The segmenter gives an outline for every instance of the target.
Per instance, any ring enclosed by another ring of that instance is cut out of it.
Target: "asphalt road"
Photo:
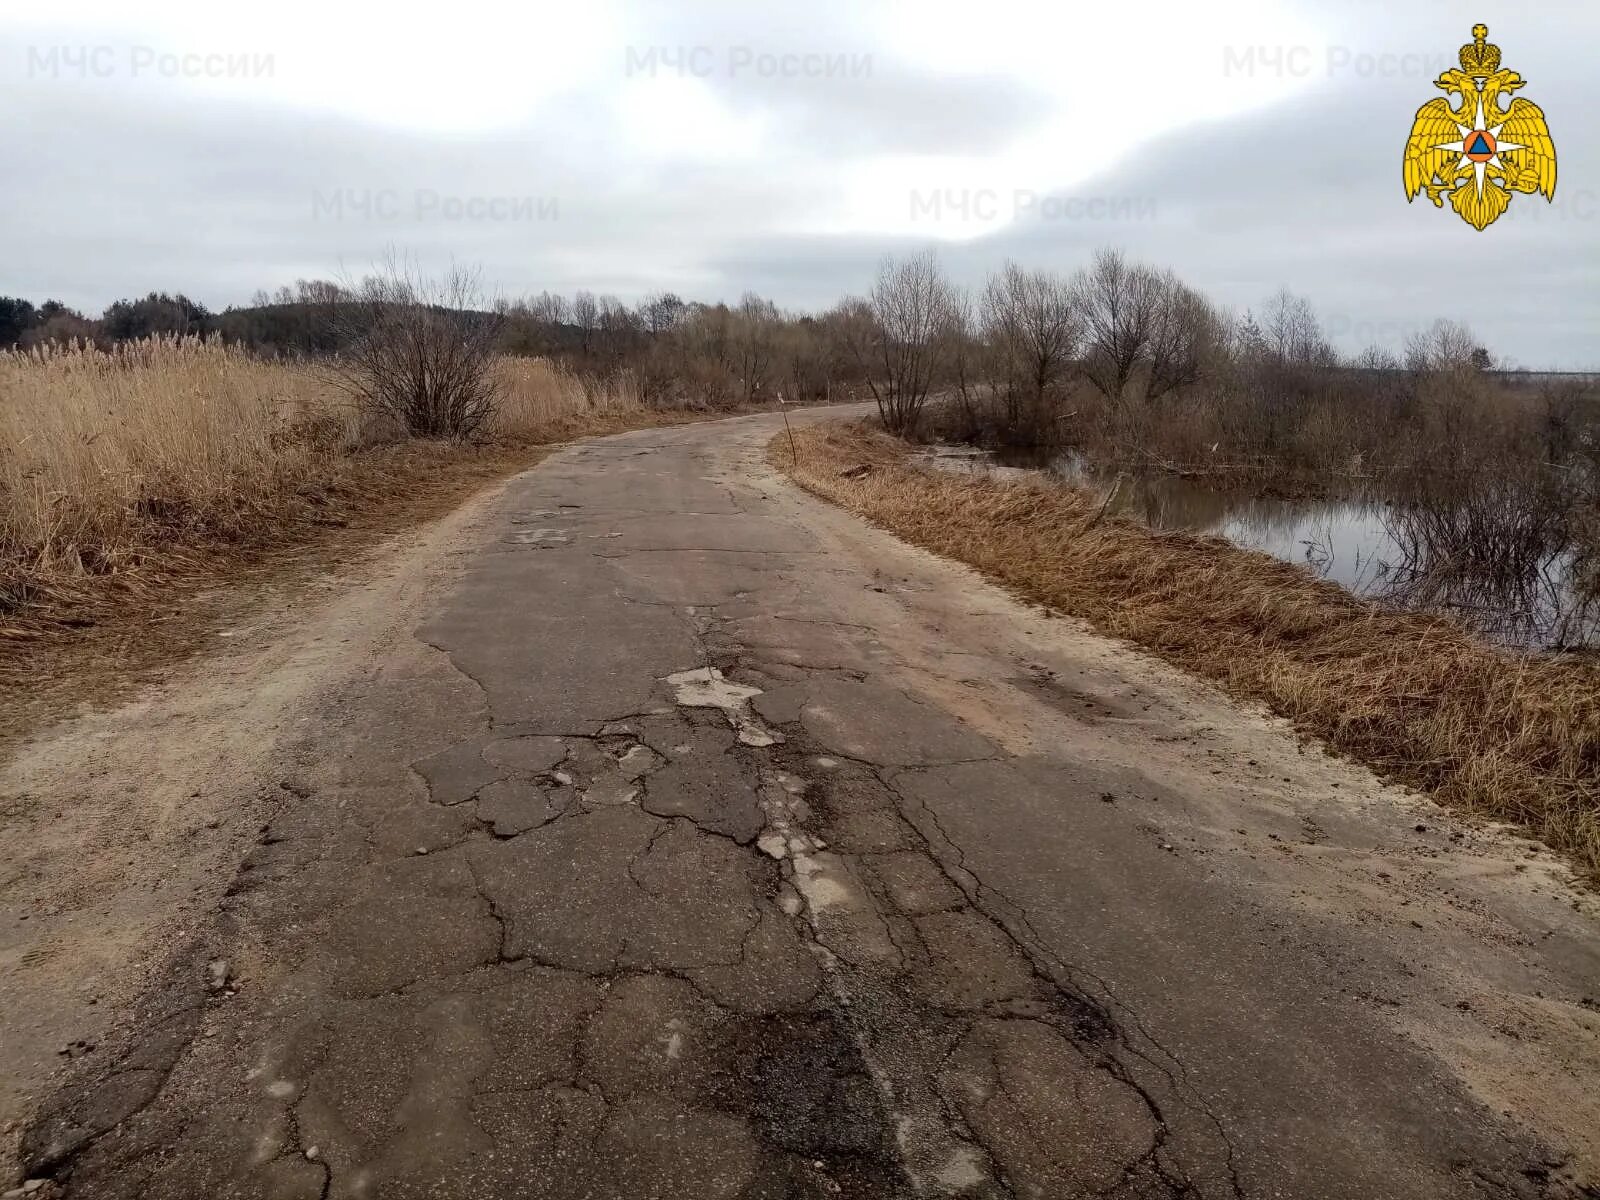
[[[451,548],[449,584],[428,598],[411,644],[322,691],[281,736],[282,803],[195,938],[139,1007],[127,1040],[71,1081],[25,1138],[33,1166],[81,1197],[1078,1197],[1424,1197],[1582,1195],[1587,1081],[1543,1082],[1554,1048],[1500,1038],[1490,1014],[1538,995],[1575,1022],[1600,970],[1594,921],[1512,871],[1524,848],[1463,827],[1140,655],[1047,616],[786,486],[760,460],[771,417],[631,434],[572,447],[509,484],[472,536]]]

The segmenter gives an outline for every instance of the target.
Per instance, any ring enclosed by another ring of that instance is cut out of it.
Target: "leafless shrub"
[[[1576,512],[1568,478],[1533,459],[1508,459],[1447,489],[1417,480],[1410,498],[1385,510],[1384,526],[1400,554],[1384,597],[1405,607],[1464,612],[1503,641],[1523,645],[1562,646],[1574,635],[1587,634],[1594,602],[1568,587],[1566,564]]]
[[[1600,425],[1600,397],[1576,382],[1545,384],[1538,394],[1538,435],[1545,460],[1557,464],[1579,456],[1600,462],[1600,445],[1595,442],[1594,432]],[[1600,501],[1600,491],[1593,498]]]
[[[367,413],[389,421],[411,436],[462,440],[474,437],[494,415],[499,391],[493,367],[502,317],[481,310],[478,274],[454,268],[438,282],[423,279],[392,259],[377,273],[368,276],[329,308],[343,349],[323,367],[330,379]]]
[[[900,435],[915,430],[931,391],[949,363],[958,321],[958,296],[930,250],[903,260],[884,259],[868,301],[850,300],[841,305],[835,324],[862,370],[885,428]]]

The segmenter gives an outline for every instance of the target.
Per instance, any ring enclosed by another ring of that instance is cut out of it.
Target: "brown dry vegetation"
[[[1586,662],[1522,656],[1492,648],[1445,618],[1395,612],[1360,600],[1298,568],[1212,538],[1156,531],[1103,513],[1097,498],[1056,484],[940,474],[907,464],[907,446],[867,426],[832,424],[797,431],[799,462],[794,465],[786,438],[773,440],[768,456],[807,489],[858,513],[912,543],[970,564],[1027,598],[1083,618],[1107,634],[1134,641],[1246,698],[1262,700],[1311,735],[1456,809],[1520,824],[1573,857],[1591,880],[1600,878],[1600,668]]]
[[[542,447],[582,436],[695,418],[694,412],[648,410],[631,389],[599,386],[540,360],[504,358],[494,364],[502,401],[480,440],[473,444],[403,438],[362,415],[315,369],[256,358],[235,346],[170,338],[125,344],[110,352],[89,348],[0,353],[0,707],[0,728],[17,729],[22,715],[60,693],[72,697],[87,667],[111,678],[191,647],[200,635],[184,598],[239,575],[276,571],[313,550],[368,545],[380,535],[443,512],[479,485],[536,462]]]

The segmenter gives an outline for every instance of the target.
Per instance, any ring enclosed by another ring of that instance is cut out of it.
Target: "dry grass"
[[[488,436],[498,440],[544,444],[568,435],[562,431],[585,431],[597,423],[619,418],[636,419],[648,409],[633,378],[626,375],[605,381],[579,376],[564,367],[541,358],[502,357],[498,362],[496,372],[503,397],[498,411],[488,424]]]
[[[1264,701],[1309,734],[1454,808],[1523,825],[1547,843],[1572,855],[1592,881],[1600,878],[1600,669],[1587,662],[1518,656],[1489,646],[1446,619],[1387,611],[1275,559],[1210,538],[1158,532],[1124,519],[1102,517],[1095,498],[1057,485],[938,474],[906,465],[904,445],[866,427],[829,425],[798,432],[800,462],[795,468],[783,436],[769,446],[770,460],[807,487],[922,547],[967,562],[1023,596],[1086,619],[1101,631],[1139,644],[1241,696]],[[853,479],[840,473],[864,463],[871,469]]]
[[[327,478],[356,431],[311,378],[230,349],[191,341],[158,340],[123,346],[111,353],[86,348],[0,355],[0,614],[15,613],[78,587],[89,578],[115,575],[138,565],[156,544],[167,546],[201,535],[236,537],[311,481]]]
[[[377,481],[369,469],[394,438],[366,425],[316,371],[254,358],[238,348],[191,340],[156,339],[106,352],[90,348],[0,353],[0,636],[24,636],[27,624],[62,615],[92,594],[134,585],[142,571],[176,566],[186,554],[272,541]],[[505,402],[493,422],[492,439],[505,444],[544,444],[645,413],[636,393],[625,388],[600,391],[541,361],[506,359],[497,364]],[[450,448],[447,452],[472,456],[473,448]]]

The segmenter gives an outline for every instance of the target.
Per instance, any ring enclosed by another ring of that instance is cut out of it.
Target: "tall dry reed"
[[[130,581],[134,574],[233,543],[273,542],[293,521],[332,503],[338,489],[363,475],[363,452],[398,436],[363,419],[318,369],[255,357],[238,346],[196,339],[156,338],[103,350],[85,345],[0,353],[0,632],[21,632],[8,614],[46,609],[67,597],[80,598],[107,580]],[[628,376],[601,385],[541,360],[503,358],[494,365],[500,405],[483,434],[502,443],[535,444],[615,426],[644,414],[637,388]]]
[[[510,440],[547,441],[568,427],[594,417],[608,417],[642,413],[646,407],[633,375],[625,373],[606,380],[580,374],[545,358],[503,357],[496,362],[494,376],[500,395],[496,413],[487,424],[488,436]]]
[[[324,386],[305,373],[254,358],[237,348],[191,339],[157,338],[106,351],[82,345],[0,353],[0,563],[0,609],[20,603],[26,579],[66,581],[77,575],[112,573],[148,551],[153,538],[168,540],[202,532],[228,537],[310,479],[325,473],[329,460],[346,450],[356,436],[351,418]]]

